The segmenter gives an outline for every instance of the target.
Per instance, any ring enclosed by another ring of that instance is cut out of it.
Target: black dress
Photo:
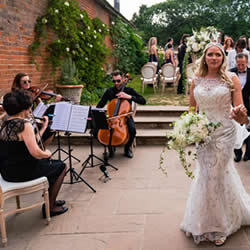
[[[2,176],[6,181],[17,182],[27,181],[35,179],[43,176],[47,176],[50,187],[57,179],[65,168],[65,164],[61,161],[57,160],[43,159],[36,159],[29,153],[28,149],[23,141],[19,141],[18,134],[24,130],[24,125],[27,121],[17,118],[16,119],[8,120],[4,122],[0,130],[0,172]]]

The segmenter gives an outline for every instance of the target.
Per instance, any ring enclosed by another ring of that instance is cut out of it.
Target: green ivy
[[[112,41],[114,45],[113,55],[115,59],[115,67],[119,69],[124,72],[136,73],[140,72],[141,67],[147,62],[147,55],[144,50],[143,46],[143,42],[140,36],[136,34],[134,30],[126,23],[122,22],[120,18],[116,18],[111,22],[111,26],[110,31]]]
[[[36,55],[40,55],[41,48],[45,47],[49,53],[48,60],[52,63],[54,71],[61,66],[62,62],[65,57],[71,57],[75,64],[78,72],[79,77],[87,89],[91,90],[101,86],[101,82],[105,73],[103,67],[106,57],[109,53],[109,51],[105,45],[104,40],[109,31],[107,26],[97,18],[93,19],[89,18],[87,13],[85,10],[81,10],[79,4],[76,0],[49,0],[47,12],[44,16],[38,17],[36,22],[35,29],[36,36],[34,41],[30,48],[30,52],[33,57],[33,62],[36,63],[35,59]]]

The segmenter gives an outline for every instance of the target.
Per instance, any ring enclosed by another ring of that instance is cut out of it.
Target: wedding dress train
[[[217,78],[213,79],[197,78],[195,80],[194,96],[200,111],[205,113],[209,120],[216,122],[221,122],[223,125],[216,129],[212,135],[212,139],[207,145],[198,146],[197,151],[197,163],[195,173],[195,177],[192,183],[187,202],[184,218],[181,224],[181,229],[188,235],[192,235],[196,243],[207,240],[214,241],[219,239],[223,236],[226,237],[238,230],[243,225],[250,225],[250,197],[245,190],[243,186],[240,178],[234,166],[233,157],[233,148],[235,147],[236,137],[242,136],[242,138],[237,138],[237,143],[242,142],[248,135],[247,131],[244,127],[229,119],[231,108],[231,93],[226,83],[223,82]],[[238,132],[244,130],[245,132]]]

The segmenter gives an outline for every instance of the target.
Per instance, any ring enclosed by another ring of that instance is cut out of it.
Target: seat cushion
[[[0,174],[0,184],[3,193],[9,191],[22,188],[30,187],[35,185],[40,184],[44,182],[47,182],[47,178],[45,177],[41,177],[30,181],[22,182],[9,182],[4,180]]]

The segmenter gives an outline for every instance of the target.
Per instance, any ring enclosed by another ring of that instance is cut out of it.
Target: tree
[[[158,38],[159,44],[164,45],[168,37],[173,37],[175,41],[179,41],[183,33],[192,33],[192,30],[199,30],[201,27],[214,26],[223,33],[232,36],[235,41],[240,35],[244,34],[248,37],[250,37],[249,21],[250,21],[250,4],[249,0],[169,0],[155,5],[148,8],[144,5],[141,6],[138,15],[134,14],[132,21],[138,30],[142,32],[144,41],[147,41],[150,37],[155,36]]]

